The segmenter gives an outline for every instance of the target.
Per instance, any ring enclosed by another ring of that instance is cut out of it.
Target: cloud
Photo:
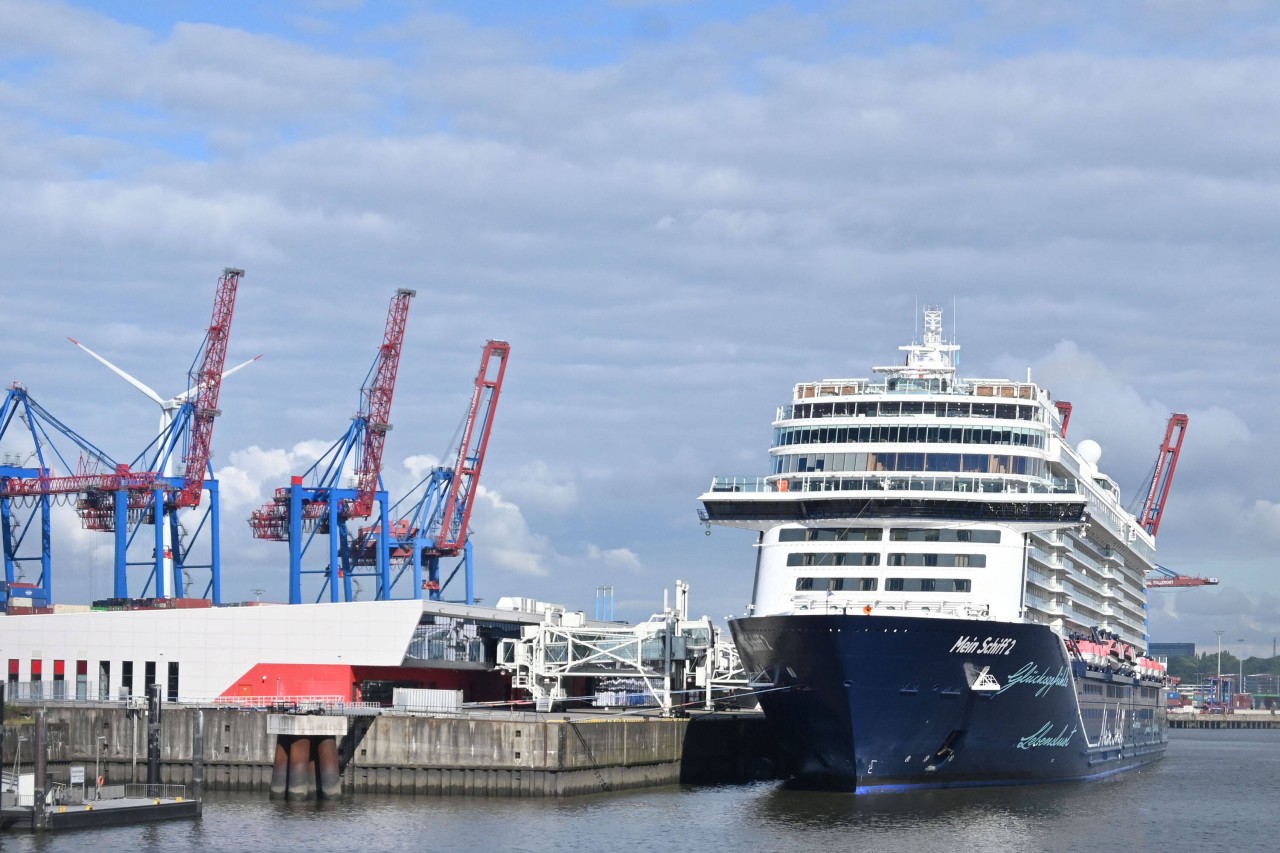
[[[562,475],[558,476],[544,460],[533,460],[511,470],[490,472],[489,476],[496,482],[495,488],[523,505],[535,507],[540,512],[563,514],[571,511],[578,502],[578,488],[574,481]]]
[[[1238,655],[1242,639],[1246,656],[1271,657],[1272,640],[1280,634],[1280,596],[1270,590],[1260,591],[1225,584],[1217,587],[1199,587],[1172,593],[1156,593],[1151,596],[1151,618],[1154,639],[1165,641],[1196,641],[1198,653],[1215,651],[1217,647],[1217,631],[1222,631],[1223,647]]]
[[[592,544],[588,544],[586,549],[585,560],[596,564],[606,572],[620,571],[637,573],[641,571],[643,567],[637,555],[628,548],[619,548],[604,550]]]
[[[154,411],[58,348],[71,333],[159,389],[182,384],[206,325],[210,286],[224,265],[245,267],[228,359],[268,356],[223,388],[213,459],[223,484],[229,598],[286,579],[282,547],[251,540],[241,521],[315,453],[300,437],[342,434],[383,331],[386,301],[398,286],[418,289],[407,332],[383,479],[394,495],[436,464],[467,401],[478,347],[490,337],[512,341],[512,360],[474,514],[478,581],[484,589],[573,603],[610,574],[621,602],[651,602],[669,581],[637,568],[661,566],[690,579],[707,612],[738,612],[750,594],[751,536],[737,531],[702,537],[694,498],[715,475],[755,476],[767,471],[771,421],[797,381],[867,374],[916,334],[918,302],[942,302],[957,325],[966,375],[1032,375],[1075,406],[1070,434],[1102,443],[1104,467],[1130,496],[1142,492],[1171,411],[1192,416],[1161,534],[1161,561],[1182,572],[1220,574],[1224,587],[1271,592],[1279,475],[1266,443],[1280,358],[1274,339],[1277,199],[1274,157],[1280,120],[1274,12],[1268,4],[1237,4],[1227,17],[1177,4],[992,4],[978,18],[944,3],[864,3],[840,9],[679,4],[606,6],[592,19],[382,13],[341,3],[308,6],[306,19],[155,7],[137,25],[69,4],[13,2],[0,6],[0,183],[5,273],[0,364],[111,454],[130,460],[154,433]],[[91,546],[68,533],[58,552]]]
[[[555,556],[547,537],[531,533],[518,506],[502,498],[500,494],[482,486],[476,493],[476,504],[473,510],[472,530],[479,530],[479,535],[473,534],[473,547],[482,548],[485,562],[490,562],[498,568],[522,576],[545,577],[551,572],[547,558]]]
[[[1271,543],[1280,542],[1280,503],[1259,499],[1254,504],[1251,510],[1246,517],[1250,526],[1256,530],[1260,538]]]
[[[289,485],[290,476],[299,475],[321,458],[331,445],[318,440],[298,442],[292,449],[265,449],[255,446],[229,453],[230,465],[217,469],[215,474],[219,482],[222,511],[234,514],[244,513],[261,505],[273,494],[276,488]]]

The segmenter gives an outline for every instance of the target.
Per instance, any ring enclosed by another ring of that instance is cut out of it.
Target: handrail
[[[715,477],[708,492],[759,493],[866,492],[940,492],[963,495],[970,494],[988,499],[992,495],[1006,494],[1023,495],[1033,494],[1081,496],[1076,479],[1050,483],[1042,479],[995,474],[919,474],[900,472],[841,472],[816,475],[791,474],[784,477]]]

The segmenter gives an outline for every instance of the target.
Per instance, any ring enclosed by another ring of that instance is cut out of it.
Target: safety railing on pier
[[[186,799],[186,785],[164,784],[127,783],[121,786],[116,786],[124,789],[123,797],[129,799],[139,798],[146,799]]]
[[[212,708],[271,710],[283,712],[314,712],[338,714],[361,714],[376,713],[383,707],[377,702],[352,701],[337,695],[224,696],[210,697],[196,697],[181,695],[176,697],[165,697],[165,704]],[[55,684],[36,682],[10,682],[6,685],[7,699],[11,704],[29,706],[85,705],[144,708],[147,700],[140,696],[114,699],[100,694],[92,683],[79,685],[82,690],[52,689]]]
[[[222,696],[209,699],[184,699],[182,703],[195,706],[249,710],[265,710],[285,713],[308,712],[343,715],[377,714],[383,707],[376,702],[352,701],[338,695],[295,695],[291,696]]]

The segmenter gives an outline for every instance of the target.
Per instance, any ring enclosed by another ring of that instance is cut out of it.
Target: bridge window
[[[1000,543],[1000,530],[959,529],[918,528],[891,528],[889,538],[893,541],[933,542],[955,542]]]
[[[796,591],[876,591],[878,586],[878,578],[842,577],[801,577],[796,579]]]
[[[812,566],[874,566],[880,564],[880,555],[876,553],[828,552],[799,552],[788,554],[787,565],[791,567]]]
[[[966,579],[901,578],[888,578],[886,584],[886,591],[917,592],[950,592],[967,593],[971,591],[971,581]]]
[[[878,541],[882,539],[883,532],[881,528],[787,528],[779,531],[779,542],[814,541]]]
[[[888,555],[887,564],[891,566],[918,567],[963,567],[986,568],[986,554],[905,553],[892,553]]]

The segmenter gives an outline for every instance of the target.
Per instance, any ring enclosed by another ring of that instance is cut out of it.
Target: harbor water
[[[43,837],[8,834],[0,843],[4,852],[77,853],[86,849],[180,853],[254,850],[345,851],[363,850],[584,852],[617,851],[858,851],[928,853],[971,851],[1104,851],[1147,853],[1275,850],[1280,844],[1280,731],[1174,731],[1166,758],[1147,768],[1099,782],[870,796],[789,791],[777,783],[708,787],[676,787],[560,799],[454,798],[366,795],[328,802],[282,802],[251,794],[220,794],[207,799],[202,820],[62,833]]]

